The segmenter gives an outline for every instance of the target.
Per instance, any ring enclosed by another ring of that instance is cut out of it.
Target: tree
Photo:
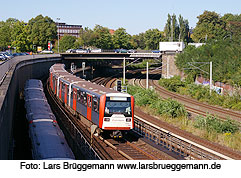
[[[183,18],[180,14],[177,23],[176,16],[177,15],[173,14],[172,17],[169,13],[168,16],[167,22],[164,29],[165,40],[168,41],[185,41],[187,42],[189,38],[188,39],[189,31],[189,23],[187,19],[183,19]]]
[[[128,49],[132,48],[131,41],[131,35],[128,34],[124,28],[118,28],[114,33],[113,38],[113,42],[114,48],[123,48]]]
[[[134,49],[139,49],[137,48],[141,49],[145,49],[145,41],[144,37],[145,33],[140,33],[137,35],[133,35],[131,39],[131,45],[132,45]]]
[[[172,27],[171,32],[172,30],[171,37],[171,38],[173,41],[177,41],[179,37],[179,26],[177,21],[176,16],[174,13],[172,16]]]
[[[174,40],[172,39],[171,38],[172,31],[171,30],[172,26],[171,28],[172,20],[171,16],[169,13],[168,16],[167,22],[165,26],[164,31],[166,38],[166,40],[170,41]]]
[[[107,49],[112,49],[113,47],[112,37],[110,33],[108,28],[100,26],[101,25],[97,25],[94,27],[93,34],[93,46],[98,47],[96,48]]]
[[[16,47],[16,51],[19,52],[29,51],[30,49],[30,42],[27,37],[26,23],[22,21],[17,21],[13,26],[12,34],[11,39],[12,37],[12,46],[15,47]]]
[[[207,40],[208,39],[214,39],[219,40],[217,39],[222,39],[227,35],[227,31],[225,31],[225,23],[221,18],[216,12],[204,11],[205,12],[197,17],[199,20],[197,23],[197,25],[194,30],[193,39],[196,42],[203,42]]]
[[[159,47],[159,43],[161,40],[161,31],[160,31],[157,29],[150,29],[146,31],[144,36],[146,49],[158,49]]]
[[[231,38],[240,40],[241,34],[241,14],[239,15],[235,15],[228,13],[230,14],[226,14],[222,17],[220,18],[226,23],[226,27],[225,29],[227,32],[227,36],[223,37],[225,38],[229,36]]]
[[[232,85],[235,84],[240,87],[241,85],[240,75],[241,73],[241,67],[240,53],[241,55],[240,41],[228,40],[219,40],[217,41],[212,41],[208,42],[204,45],[197,48],[188,45],[185,49],[184,52],[177,55],[175,63],[180,70],[182,70],[185,68],[193,68],[187,63],[192,62],[208,62],[213,61],[213,80],[216,81],[228,83]],[[195,76],[200,74],[206,78],[209,78],[209,74],[206,73],[199,70],[183,70],[187,75],[191,75]],[[201,69],[204,71],[209,72],[209,64],[205,65],[202,65]]]
[[[67,51],[65,50],[69,49],[73,48],[76,41],[76,37],[67,35],[65,35],[60,39],[59,44],[60,51]]]
[[[1,21],[0,24],[0,49],[3,50],[7,48],[7,46],[11,44],[11,40],[9,32],[10,32],[9,27],[4,21]]]
[[[79,48],[81,46],[85,48],[88,47],[93,46],[94,39],[94,35],[93,30],[89,29],[91,28],[86,27],[83,29],[81,29],[80,34],[80,36],[75,43],[76,48]]]
[[[0,24],[0,49],[2,50],[7,49],[7,46],[11,46],[12,41],[15,40],[12,36],[13,31],[14,33],[13,27],[16,22],[18,22],[18,20],[13,18],[10,18],[5,21],[7,22],[1,21]]]
[[[188,37],[189,33],[189,24],[188,20],[184,20],[182,16],[180,14],[178,19],[179,21],[179,38],[178,36],[179,41],[183,41],[188,42],[189,40],[189,35]]]
[[[55,23],[52,19],[47,16],[43,17],[42,15],[38,15],[38,16],[29,20],[27,27],[27,32],[28,38],[30,41],[32,45],[30,47],[32,48],[33,45],[40,46],[41,46],[45,49],[47,49],[48,43],[48,41],[54,42],[57,38],[57,28]]]

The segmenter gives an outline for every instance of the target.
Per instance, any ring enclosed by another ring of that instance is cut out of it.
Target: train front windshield
[[[126,101],[112,100],[111,101],[109,97],[107,97],[105,108],[105,116],[109,117],[113,114],[125,114],[123,115],[131,117],[132,115],[131,106],[131,102],[130,98],[127,98]]]

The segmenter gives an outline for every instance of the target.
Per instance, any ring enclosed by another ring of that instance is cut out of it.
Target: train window
[[[86,106],[87,106],[87,97],[86,92],[82,92],[81,90],[81,103]]]
[[[83,104],[84,104],[84,94],[81,90],[80,95],[80,103]]]
[[[86,107],[87,105],[87,94],[85,92],[84,96],[84,100],[83,98],[84,103],[83,103]]]
[[[82,91],[80,91],[80,103],[84,105],[87,105],[86,93]]]
[[[62,89],[62,83],[63,82],[59,81],[59,86],[58,87],[60,92]]]
[[[71,88],[71,99],[73,99],[73,88]]]
[[[92,110],[94,110],[96,112],[100,111],[98,109],[98,98],[97,97],[93,97],[92,101],[93,100],[92,104],[93,102]]]
[[[92,106],[92,100],[91,99],[92,97],[88,95],[87,97],[88,101],[87,103],[89,108],[93,107]]]
[[[81,91],[79,90],[77,90],[77,102],[80,103],[81,101]]]
[[[120,114],[124,114],[126,116],[130,116],[132,115],[131,106],[131,102],[127,101],[106,101],[105,110],[105,115]]]
[[[63,92],[64,91],[65,93],[65,83],[61,82],[62,83],[62,87],[61,91]]]
[[[97,100],[98,101],[97,104],[97,109],[99,113],[99,109],[100,99],[99,97]]]

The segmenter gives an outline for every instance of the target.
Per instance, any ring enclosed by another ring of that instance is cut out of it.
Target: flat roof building
[[[57,23],[56,21],[57,31],[57,32],[60,38],[65,35],[75,36],[77,39],[80,35],[80,30],[82,29],[82,25],[69,25],[65,23]]]

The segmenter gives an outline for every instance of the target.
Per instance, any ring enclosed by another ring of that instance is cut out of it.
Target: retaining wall
[[[0,65],[0,159],[12,159],[12,156],[14,144],[13,139],[13,131],[12,129],[14,117],[17,117],[14,112],[15,110],[16,104],[15,104],[19,96],[20,91],[23,90],[24,86],[26,80],[32,78],[39,79],[43,79],[47,77],[50,66],[56,63],[61,61],[60,55],[36,55],[22,56],[16,57],[5,62]]]

